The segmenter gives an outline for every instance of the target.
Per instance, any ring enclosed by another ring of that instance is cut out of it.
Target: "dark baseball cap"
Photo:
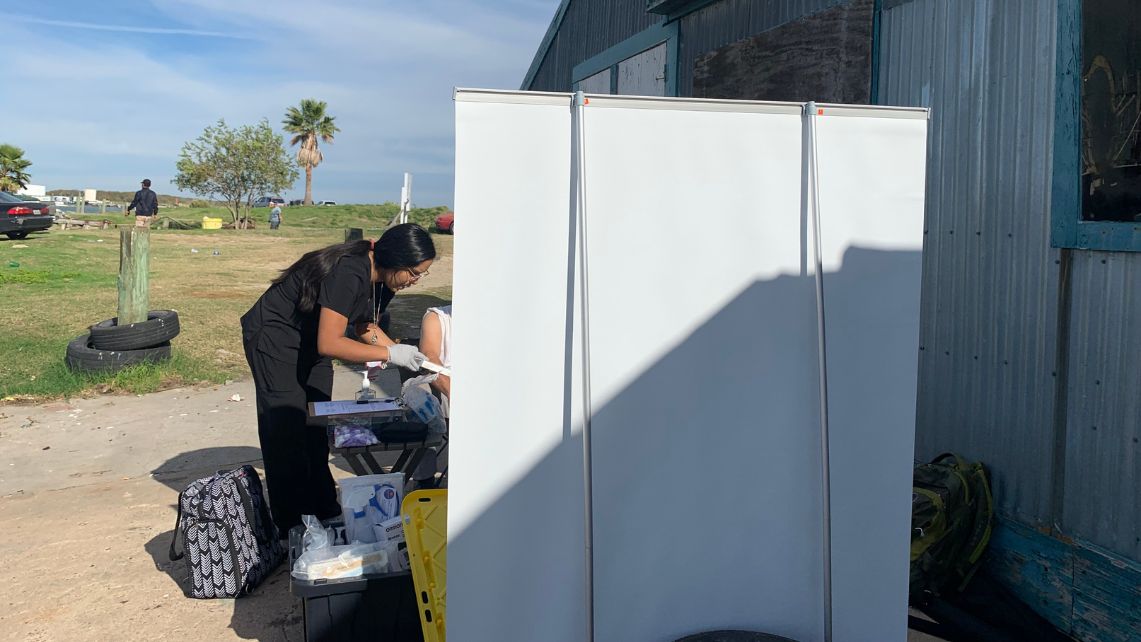
[[[143,179],[141,183],[142,183],[143,186],[150,187],[151,183],[150,179]]]

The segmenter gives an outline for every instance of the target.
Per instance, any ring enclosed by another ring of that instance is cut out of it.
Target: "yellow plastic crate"
[[[216,230],[222,228],[223,218],[213,218],[204,216],[202,220],[202,229]]]
[[[418,490],[408,494],[402,502],[402,512],[406,542],[425,642],[446,642],[445,605],[446,601],[447,489]]]

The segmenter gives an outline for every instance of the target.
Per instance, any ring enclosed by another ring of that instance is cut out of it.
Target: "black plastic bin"
[[[305,639],[309,642],[343,642],[364,641],[387,642],[424,642],[419,618],[412,576],[410,572],[383,574],[375,574],[341,580],[304,581],[290,576],[290,592],[303,600]],[[289,539],[290,569],[301,552],[301,539],[305,527],[299,526],[291,530]]]

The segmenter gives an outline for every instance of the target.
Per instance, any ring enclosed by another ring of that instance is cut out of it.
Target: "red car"
[[[454,212],[449,211],[436,217],[435,222],[436,230],[442,233],[454,233]]]

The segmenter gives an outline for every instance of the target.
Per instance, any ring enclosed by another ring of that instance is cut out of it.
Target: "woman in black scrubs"
[[[377,326],[380,315],[396,292],[417,283],[428,271],[437,254],[429,234],[417,224],[401,224],[386,231],[377,242],[354,241],[309,252],[284,271],[241,320],[245,353],[255,382],[259,436],[272,515],[282,537],[308,513],[325,520],[341,513],[328,463],[329,449],[324,428],[307,425],[307,403],[330,400],[333,380],[332,358],[358,363],[378,361],[418,371],[425,358],[414,346],[396,344]],[[347,336],[350,323],[358,340]]]

